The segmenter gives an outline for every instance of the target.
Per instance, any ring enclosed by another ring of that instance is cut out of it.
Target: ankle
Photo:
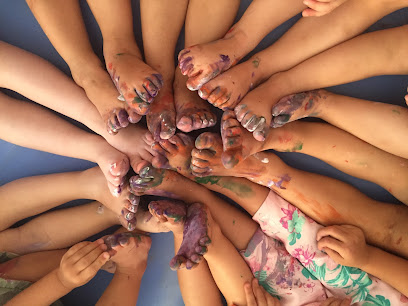
[[[106,61],[113,56],[119,53],[124,53],[131,54],[139,58],[140,59],[142,59],[141,53],[137,44],[134,38],[112,37],[111,38],[105,39],[104,38],[103,46],[103,50],[104,56]]]

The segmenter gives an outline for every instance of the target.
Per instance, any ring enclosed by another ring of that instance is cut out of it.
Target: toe
[[[151,80],[152,79],[147,78],[144,83],[143,86],[144,88],[152,98],[153,98],[157,96],[159,90],[156,86]]]
[[[192,118],[187,116],[182,116],[184,117],[181,117],[177,124],[177,128],[184,132],[191,132],[193,129],[193,122]]]
[[[153,74],[149,79],[156,87],[159,90],[163,87],[164,83],[163,78],[161,74],[155,73],[157,74]]]
[[[172,137],[175,133],[176,129],[174,121],[174,118],[165,117],[161,123],[161,127],[160,138],[163,139],[168,139]]]
[[[210,96],[214,89],[214,88],[211,84],[211,82],[204,84],[198,91],[198,95],[203,99],[207,101]],[[209,102],[211,103],[210,100]]]
[[[205,132],[200,135],[197,138],[195,142],[195,147],[198,149],[209,149],[213,151],[217,152],[217,149],[219,149],[221,141],[221,139],[219,135],[213,133]]]
[[[265,121],[264,124],[258,126],[253,133],[253,136],[256,140],[261,141],[265,141],[267,135],[269,131],[269,129],[268,125],[265,124]]]
[[[169,163],[169,160],[164,155],[160,155],[155,156],[152,161],[152,165],[156,168],[163,169],[170,169],[171,167]]]
[[[204,160],[208,161],[214,158],[215,153],[212,151],[204,149],[198,149],[194,148],[191,153],[192,158]]]
[[[222,153],[221,159],[223,166],[227,169],[231,169],[236,165],[239,163],[239,157],[242,156],[241,152],[236,150],[229,150]]]
[[[198,158],[193,158],[191,159],[191,163],[194,167],[195,166],[199,168],[208,168],[210,165],[208,161],[206,160],[205,160]]]
[[[171,155],[177,154],[178,151],[176,146],[169,141],[164,139],[159,141],[160,146]]]
[[[179,66],[182,74],[185,75],[190,75],[193,68],[194,67],[193,62],[193,58],[190,56],[185,56],[187,57],[182,57],[179,62]]]
[[[114,176],[122,176],[126,175],[129,170],[129,161],[127,158],[111,164],[109,172]]]
[[[134,90],[140,99],[142,99],[144,102],[151,103],[153,99],[149,93],[143,85],[142,83],[142,85],[135,88]]]
[[[173,257],[169,264],[171,269],[175,271],[176,270],[180,269],[183,266],[185,266],[186,260],[184,257],[185,256],[177,255],[174,257]]]
[[[125,109],[120,109],[116,111],[117,115],[117,118],[119,123],[122,128],[127,127],[129,124],[129,115]]]
[[[276,128],[284,125],[290,121],[290,116],[285,114],[286,115],[281,115],[274,117],[273,116],[272,123],[272,127]]]
[[[131,123],[134,123],[132,124],[139,122],[141,120],[142,116],[140,115],[134,110],[127,106],[126,107],[126,111],[128,115],[128,116],[127,120]]]

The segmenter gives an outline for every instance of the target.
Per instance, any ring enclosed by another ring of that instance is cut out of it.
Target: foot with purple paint
[[[149,105],[157,95],[163,85],[163,81],[162,77],[159,73],[143,62],[139,51],[133,48],[126,49],[119,51],[105,48],[104,53],[107,68],[112,80],[118,91],[122,101],[125,101],[130,108],[135,110],[140,115],[145,115],[149,109]]]
[[[186,88],[186,79],[177,69],[175,73],[175,80],[173,85],[175,106],[177,115],[176,118],[177,128],[184,132],[189,132],[195,130],[213,126],[216,124],[216,115],[211,111],[211,107],[197,95],[197,93],[191,91]]]
[[[194,147],[194,141],[192,137],[188,135],[182,133],[178,133],[167,140],[162,140],[153,144],[151,148],[158,153],[153,159],[153,165],[158,168],[173,169],[183,175],[187,177],[191,177],[190,164],[191,156],[191,152]]]
[[[167,86],[163,88],[150,106],[150,110],[146,117],[147,121],[147,125],[149,130],[152,134],[154,139],[157,141],[161,139],[167,139],[174,135],[176,128],[176,113],[173,92],[172,88],[169,88],[166,81]]]
[[[184,202],[176,200],[160,200],[150,202],[148,206],[149,211],[153,217],[170,231],[177,235],[183,234],[185,219],[186,221],[187,210],[187,206]]]
[[[260,59],[256,57],[234,67],[212,79],[200,88],[198,92],[201,98],[205,99],[214,106],[224,110],[229,109],[233,109],[249,91],[255,87],[262,81],[262,77],[258,70],[260,63]]]
[[[221,157],[222,162],[225,168],[229,169],[234,167],[238,163],[251,155],[264,150],[265,142],[260,142],[254,139],[250,133],[244,129],[236,118],[234,111],[225,111],[221,120],[221,131],[223,150]]]
[[[314,90],[312,91],[304,92],[287,96],[279,100],[277,104],[273,107],[272,111],[273,119],[272,123],[272,127],[280,127],[287,123],[303,118],[308,117],[315,117],[319,115],[321,111],[322,100],[325,100],[330,93],[324,90]]]
[[[242,49],[242,44],[237,36],[227,34],[224,38],[213,42],[192,46],[181,51],[178,57],[181,73],[188,76],[187,87],[192,91],[200,89],[203,85],[223,72],[227,70],[238,62],[243,55],[238,51]]]
[[[185,268],[189,270],[196,266],[201,261],[204,254],[206,254],[211,243],[211,238],[213,222],[211,215],[207,207],[200,203],[194,203],[188,206],[187,211],[186,220],[184,226],[182,243],[175,257],[170,262],[170,267],[172,270],[176,270]]]
[[[130,164],[135,170],[142,161],[146,161],[151,162],[153,157],[155,153],[151,148],[153,140],[145,137],[147,129],[138,124],[133,124],[122,130],[117,135],[113,136],[107,136],[106,139],[111,145],[121,152],[125,154],[129,158]]]
[[[236,157],[231,157],[230,163],[236,165],[233,167],[225,168],[222,160],[223,150],[221,137],[216,134],[207,132],[200,135],[196,140],[195,144],[196,148],[192,152],[191,167],[193,175],[198,177],[215,176],[247,177],[253,177],[257,176],[256,172],[263,170],[264,166],[257,161],[264,158],[262,152],[248,158],[244,161],[239,163],[233,160]]]
[[[98,201],[118,216],[120,222],[126,229],[131,230],[135,229],[136,221],[135,214],[136,214],[140,198],[130,193],[128,189],[128,184],[125,179],[118,188],[120,192],[116,192],[114,197],[104,183],[104,177],[100,170],[96,167],[83,171],[83,175],[86,176],[89,185],[87,188],[90,194],[89,197]]]
[[[247,94],[234,109],[236,117],[243,127],[253,134],[254,138],[259,141],[263,141],[265,140],[270,129],[272,118],[272,108],[282,96],[279,95],[279,90],[275,91],[276,85],[271,85],[271,83],[275,81],[271,77],[269,80]]]

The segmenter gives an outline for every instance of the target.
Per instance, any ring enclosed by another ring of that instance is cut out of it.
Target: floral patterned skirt
[[[319,305],[321,301],[333,296],[341,298],[351,297],[354,305],[382,305],[380,306],[408,305],[408,299],[389,285],[359,269],[336,264],[327,254],[318,250],[316,238],[317,232],[322,227],[275,193],[271,191],[263,204],[254,216],[253,219],[260,224],[260,228],[253,236],[246,250],[241,253],[261,285],[272,295],[280,299],[282,305]]]

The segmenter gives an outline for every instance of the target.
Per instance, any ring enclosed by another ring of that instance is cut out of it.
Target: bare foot
[[[191,177],[190,164],[191,156],[191,152],[194,147],[194,141],[192,137],[182,133],[178,133],[172,137],[168,140],[162,140],[153,144],[152,149],[159,153],[153,159],[153,165],[158,168],[173,169],[183,175],[187,177]]]
[[[272,108],[281,97],[274,95],[271,91],[271,83],[270,85],[271,78],[269,81],[265,82],[252,91],[248,93],[245,97],[234,109],[236,116],[241,125],[249,131],[253,133],[254,138],[259,141],[264,141],[269,131],[272,119]]]
[[[121,130],[116,136],[109,136],[105,139],[114,147],[128,156],[131,166],[135,170],[142,161],[146,161],[151,162],[153,157],[154,152],[151,148],[153,141],[145,137],[148,130],[140,125],[135,124],[129,126],[125,129]]]
[[[161,139],[167,139],[174,135],[176,128],[176,114],[172,89],[163,88],[158,95],[155,100],[151,105],[150,110],[146,117],[147,119],[147,125],[149,130],[157,141]]]
[[[320,105],[321,99],[326,99],[329,93],[324,90],[314,90],[312,91],[304,92],[287,96],[279,100],[277,104],[275,104],[272,110],[273,119],[272,123],[272,127],[279,127],[285,124],[302,118],[318,116],[320,112]]]
[[[101,138],[101,144],[94,147],[96,151],[95,150],[96,161],[105,177],[108,182],[108,186],[111,194],[118,197],[121,191],[121,186],[124,182],[124,178],[127,173],[129,169],[129,160],[127,156],[121,152],[116,149]]]
[[[211,112],[210,105],[204,101],[194,92],[188,90],[185,85],[186,79],[177,69],[174,84],[174,98],[177,116],[176,118],[177,128],[184,132],[189,132],[195,130],[213,126],[216,124],[216,115]]]
[[[118,93],[107,72],[97,64],[95,65],[89,65],[88,68],[80,72],[72,71],[72,75],[76,83],[84,89],[89,100],[94,104],[106,125],[107,131],[111,134],[116,134],[120,128],[126,127],[129,123],[129,115],[127,118],[126,105],[117,99]]]
[[[226,169],[222,162],[222,154],[223,154],[221,137],[217,134],[207,132],[200,135],[196,140],[195,144],[196,148],[192,152],[191,167],[193,175],[199,177],[222,176],[245,177],[249,178],[258,177],[257,170],[264,170],[264,165],[257,159],[263,159],[263,153],[256,153],[260,156],[247,158],[247,160],[238,164],[237,162],[235,167]]]
[[[89,175],[89,180],[92,185],[92,190],[89,191],[93,193],[93,198],[101,203],[106,207],[111,210],[114,214],[118,216],[120,222],[126,229],[131,230],[135,229],[136,221],[135,215],[139,204],[139,197],[131,194],[128,188],[128,184],[125,180],[119,187],[122,191],[114,197],[110,194],[109,190],[103,182],[103,177],[101,171],[96,167],[84,171],[85,175]]]
[[[223,151],[221,158],[224,167],[228,169],[233,168],[236,164],[245,159],[249,156],[255,153],[259,152],[263,150],[264,142],[260,142],[254,139],[250,133],[242,127],[236,118],[234,111],[225,111],[222,117],[221,126],[221,132],[223,147]]]
[[[140,121],[142,117],[141,115],[140,115],[134,110],[127,106],[123,109],[118,108],[113,110],[110,115],[108,121],[109,133],[115,135],[121,129],[126,127],[131,123],[136,123]]]
[[[179,250],[178,250],[177,254],[170,262],[170,267],[172,270],[176,270],[184,268],[191,269],[201,261],[202,257],[207,251],[207,247],[211,242],[210,235],[211,237],[211,230],[212,220],[209,212],[203,204],[195,203],[188,206],[186,220],[184,225],[183,240]]]
[[[238,54],[238,50],[242,47],[238,40],[233,36],[218,40],[205,44],[196,45],[185,49],[180,52],[178,57],[179,63],[179,67],[183,75],[187,75],[189,78],[187,82],[187,88],[193,91],[200,89],[203,85],[221,73],[227,70],[234,65],[240,60],[241,54]]]
[[[202,86],[198,92],[201,98],[205,99],[214,106],[224,110],[229,109],[233,109],[250,90],[259,83],[257,70],[260,60],[256,58],[242,63],[219,75]]]
[[[170,231],[176,234],[182,234],[184,229],[184,223],[186,218],[187,212],[187,206],[184,202],[175,200],[162,200],[158,201],[153,201],[149,203],[148,207],[150,212],[153,217]]]
[[[162,77],[159,73],[143,62],[137,52],[119,52],[121,53],[104,51],[107,69],[115,85],[121,96],[126,102],[129,107],[135,110],[138,114],[142,115],[146,114],[150,104],[163,86],[163,81]]]
[[[150,163],[146,162],[140,164],[138,168],[134,170],[139,173],[139,174],[130,178],[129,183],[130,192],[138,196],[145,195],[151,195],[164,196],[170,198],[178,198],[178,196],[172,192],[173,186],[177,181],[178,174],[174,171],[154,168]]]

